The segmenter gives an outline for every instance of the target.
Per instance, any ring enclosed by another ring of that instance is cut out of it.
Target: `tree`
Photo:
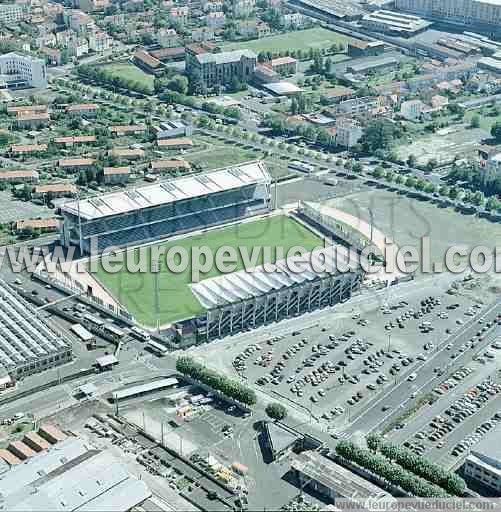
[[[368,124],[363,134],[362,143],[366,151],[373,152],[380,149],[385,150],[391,147],[394,142],[396,137],[398,134],[397,129],[391,121],[384,119],[376,119]]]
[[[417,160],[415,155],[411,154],[410,154],[407,159],[407,165],[412,168],[416,166],[416,162]]]
[[[475,129],[480,127],[480,116],[477,114],[473,116],[472,117],[470,121],[470,127]]]
[[[170,89],[184,95],[187,94],[189,84],[188,80],[185,76],[179,75],[175,75],[172,79],[168,81],[167,86]]]
[[[274,403],[269,403],[266,407],[265,411],[268,416],[272,419],[277,420],[284,420],[287,415],[287,411],[286,407],[282,404],[277,402],[272,402]]]
[[[497,121],[492,125],[491,129],[491,133],[492,137],[496,140],[496,143],[501,143],[501,121]]]

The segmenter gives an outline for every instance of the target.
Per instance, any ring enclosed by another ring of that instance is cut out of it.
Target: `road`
[[[435,347],[434,353],[418,368],[414,367],[411,371],[419,374],[413,382],[403,379],[399,382],[388,392],[371,403],[352,423],[346,431],[351,434],[362,432],[366,433],[376,430],[380,430],[385,425],[397,419],[413,402],[432,390],[443,377],[438,378],[433,368],[439,367],[446,370],[447,374],[464,365],[466,360],[472,357],[471,351],[466,351],[455,359],[451,360],[451,355],[460,346],[476,334],[479,329],[478,318],[483,317],[486,322],[494,319],[501,310],[501,299],[486,308],[458,331]],[[493,338],[501,332],[501,328],[496,325],[476,348],[475,353],[491,343]],[[389,408],[388,414],[381,416],[383,406]],[[449,350],[445,347],[452,342],[453,348]],[[415,399],[411,398],[412,393],[418,393]]]

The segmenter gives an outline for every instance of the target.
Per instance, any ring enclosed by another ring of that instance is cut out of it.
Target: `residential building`
[[[46,152],[48,148],[48,144],[22,144],[18,145],[10,145],[10,153],[13,157],[27,155],[25,154],[39,153]]]
[[[47,113],[48,108],[47,105],[19,105],[21,106],[16,105],[12,105],[7,107],[7,113],[16,115],[16,116],[20,113],[24,114],[25,113]]]
[[[191,42],[200,42],[211,41],[215,39],[215,34],[214,29],[207,27],[201,27],[192,29],[191,34]]]
[[[16,117],[15,123],[18,128],[25,129],[36,129],[49,125],[50,117],[48,113],[25,113],[19,112]]]
[[[381,10],[365,14],[359,22],[363,27],[372,31],[382,32],[387,34],[408,37],[413,36],[428,29],[433,24],[417,16],[389,11]]]
[[[153,128],[157,139],[167,139],[175,137],[191,136],[193,133],[193,125],[188,124],[181,120],[170,120],[161,123]]]
[[[477,443],[472,447],[470,453],[467,457],[463,467],[465,477],[475,483],[476,487],[484,487],[496,496],[501,496],[501,450],[499,444],[500,429],[498,425],[494,429],[489,432]]]
[[[158,174],[163,172],[182,171],[190,171],[191,167],[190,163],[184,160],[180,159],[173,159],[169,160],[158,160],[150,162],[150,166],[149,171],[152,174]]]
[[[169,149],[174,149],[178,150],[183,149],[190,149],[194,147],[193,139],[186,137],[178,137],[180,138],[175,138],[161,139],[157,140],[157,146],[162,148]]]
[[[243,82],[249,82],[252,76],[257,63],[257,57],[255,53],[249,50],[239,50],[212,54],[210,53],[193,53],[187,47],[186,56],[186,68],[189,73],[197,72],[207,87],[212,87],[218,85],[227,85],[235,78]]]
[[[76,136],[58,137],[54,138],[54,143],[57,145],[62,145],[66,147],[70,147],[76,144],[80,144],[91,143],[96,142],[96,136],[92,135],[87,135],[85,136]]]
[[[82,37],[75,37],[68,41],[67,47],[69,54],[73,57],[79,58],[89,53],[89,44],[87,39]]]
[[[174,47],[179,46],[179,37],[175,29],[170,28],[170,29],[165,28],[161,28],[161,29],[157,31],[156,36],[157,41],[160,46],[164,48],[170,48]]]
[[[207,13],[208,12],[214,12],[223,11],[224,7],[224,2],[221,0],[217,0],[213,1],[209,1],[207,2],[203,5],[203,12]]]
[[[60,226],[59,220],[55,218],[46,218],[44,219],[33,219],[17,220],[15,227],[16,231],[22,231],[26,229],[30,229],[40,233],[58,232]],[[31,443],[26,443],[29,445]],[[33,446],[31,446],[34,450]]]
[[[272,70],[269,64],[257,64],[253,76],[253,80],[261,84],[265,84],[276,83],[280,81],[281,79],[280,75]]]
[[[43,46],[45,47],[40,48],[41,53],[43,53],[47,58],[48,64],[51,65],[56,66],[60,66],[62,63],[62,51],[56,48],[48,47]]]
[[[362,116],[366,117],[370,112],[380,106],[381,102],[379,97],[367,96],[369,97],[354,98],[340,102],[337,108],[338,112],[345,115],[347,117],[351,117]]]
[[[137,160],[144,158],[145,154],[144,150],[140,149],[118,148],[114,148],[108,152],[108,155],[116,158],[130,161]]]
[[[217,30],[223,28],[226,22],[226,16],[224,12],[220,11],[213,11],[215,12],[210,12],[205,16],[205,20],[206,24],[209,29]]]
[[[87,13],[94,12],[100,12],[105,10],[110,4],[110,0],[77,0],[76,3],[78,8]]]
[[[398,10],[411,12],[434,19],[456,23],[462,25],[474,25],[476,30],[481,29],[496,32],[500,32],[501,22],[501,2],[494,0],[395,0],[395,6]]]
[[[103,180],[105,184],[118,184],[125,183],[129,180],[130,174],[130,167],[126,166],[121,167],[104,167],[103,172]]]
[[[172,23],[177,23],[182,26],[186,24],[189,18],[190,12],[190,8],[187,6],[181,6],[177,7],[172,7],[169,12],[169,17]]]
[[[283,15],[282,18],[284,28],[289,29],[297,29],[304,28],[309,22],[309,18],[301,13],[296,12],[294,13],[288,13]]]
[[[133,135],[140,135],[146,132],[146,125],[116,125],[109,128],[110,132],[116,136]]]
[[[420,100],[414,99],[416,100],[410,100],[402,102],[400,108],[400,115],[406,119],[413,121],[419,119],[421,115],[426,108],[426,105]]]
[[[267,23],[256,20],[250,20],[244,20],[239,22],[237,26],[238,33],[242,36],[246,38],[262,38],[271,35],[271,28]]]
[[[163,68],[162,63],[157,59],[144,50],[137,50],[134,54],[133,60],[136,65],[145,71],[151,74],[158,74]]]
[[[298,61],[294,57],[282,57],[271,60],[271,66],[272,70],[280,75],[284,76],[293,75],[297,73],[298,69]]]
[[[501,153],[494,153],[489,155],[488,159],[485,164],[484,169],[484,174],[483,179],[484,183],[488,183],[493,181],[497,178],[501,176]]]
[[[73,183],[65,182],[55,183],[40,185],[36,186],[34,192],[34,197],[39,198],[44,198],[49,195],[53,198],[66,197],[72,197],[76,195],[77,191],[77,187]]]
[[[39,173],[34,170],[0,170],[0,183],[18,184],[25,183],[38,183],[39,179]]]
[[[362,137],[363,133],[363,129],[361,125],[357,120],[348,118],[341,117],[336,120],[335,132],[336,136],[336,145],[343,147],[350,148],[357,144]]]
[[[77,171],[92,169],[94,169],[95,165],[95,160],[91,158],[71,158],[67,159],[60,159],[58,162],[58,167],[64,170],[72,172]]]
[[[113,39],[106,33],[102,31],[93,31],[88,36],[88,40],[89,50],[97,53],[101,53],[109,50],[112,46]]]
[[[41,59],[12,52],[0,56],[0,81],[7,87],[17,88],[24,87],[46,88],[48,84],[47,77],[47,70],[45,62]]]
[[[157,50],[150,50],[150,55],[162,62],[181,61],[185,59],[186,52],[184,47],[176,47],[172,48],[164,48]]]
[[[250,16],[255,13],[256,5],[256,0],[231,0],[231,11],[234,17],[241,18],[245,18]]]
[[[85,103],[87,104],[82,104],[68,105],[65,110],[68,115],[74,116],[78,116],[88,118],[95,117],[99,108],[97,104],[89,103]]]
[[[343,86],[338,86],[330,88],[324,90],[321,96],[322,102],[329,104],[336,104],[354,97],[356,91],[351,88]]]
[[[80,10],[72,10],[66,11],[65,9],[63,17],[68,27],[74,31],[79,35],[83,35],[91,32],[95,29],[95,25],[93,19],[87,14]]]
[[[5,25],[12,25],[19,21],[23,20],[27,17],[28,13],[28,9],[24,5],[17,3],[8,3],[4,4],[0,4],[0,24]]]
[[[385,46],[384,42],[380,41],[367,41],[356,39],[351,39],[348,43],[347,48],[348,56],[355,58],[367,57],[374,56],[378,56],[385,52]]]

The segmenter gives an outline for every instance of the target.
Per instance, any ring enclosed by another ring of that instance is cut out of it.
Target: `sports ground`
[[[166,268],[165,259],[161,258],[159,272],[131,273],[125,267],[117,273],[107,273],[100,264],[96,277],[103,284],[140,324],[151,327],[167,324],[194,316],[203,312],[203,308],[191,292],[191,263],[183,273],[173,273]],[[192,246],[208,246],[214,255],[218,248],[225,246],[237,247],[246,247],[250,251],[256,246],[282,247],[285,254],[293,246],[300,246],[309,251],[322,245],[322,239],[298,222],[284,215],[277,215],[249,222],[245,222],[212,230],[205,233],[157,244],[165,247],[166,251],[175,246],[183,247],[190,255]],[[213,265],[210,271],[201,275],[201,280],[222,274]],[[243,269],[244,264],[237,249],[238,258],[235,271]],[[149,263],[152,245],[143,249],[148,256]],[[261,253],[256,265],[264,264]],[[137,257],[140,249],[131,249]],[[272,262],[276,260],[272,249]],[[156,289],[158,289],[158,306],[157,297]]]

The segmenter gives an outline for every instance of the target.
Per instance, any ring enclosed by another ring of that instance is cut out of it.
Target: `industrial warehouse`
[[[6,283],[0,280],[0,371],[7,374],[14,380],[69,362],[72,358],[72,349],[70,344],[41,318],[33,306],[28,303],[21,297]]]

